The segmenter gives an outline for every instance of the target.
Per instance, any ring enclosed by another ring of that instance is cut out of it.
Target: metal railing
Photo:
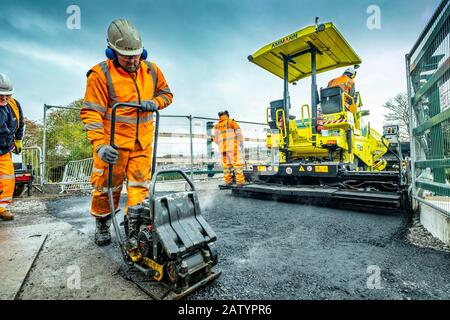
[[[410,117],[411,155],[412,159],[411,168],[413,198],[429,205],[445,214],[450,215],[450,2],[443,0],[411,51],[406,57],[408,93],[410,105],[409,111]]]
[[[65,165],[63,177],[61,183],[61,192],[77,190],[90,190],[91,188],[90,178],[92,173],[93,163],[93,158],[89,158],[87,159],[78,160],[74,161],[70,161]]]
[[[42,149],[38,146],[34,146],[30,147],[24,147],[22,151],[22,162],[25,167],[31,166],[34,179],[33,181],[33,185],[38,185],[42,187],[44,183],[43,176],[43,171],[44,173],[43,166],[44,166]]]

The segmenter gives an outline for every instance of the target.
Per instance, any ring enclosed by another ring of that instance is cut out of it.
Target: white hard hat
[[[347,68],[344,72],[344,74],[348,73],[349,74],[353,77],[355,77],[357,72],[356,72],[355,68],[351,67]]]
[[[140,34],[139,32],[131,22],[125,19],[117,19],[112,21],[108,29],[108,36],[107,40],[109,47],[122,55],[130,56],[133,55],[138,55],[142,54],[143,50],[143,46]]]
[[[0,73],[0,95],[11,95],[14,93],[14,89],[11,82],[9,78],[6,74]]]

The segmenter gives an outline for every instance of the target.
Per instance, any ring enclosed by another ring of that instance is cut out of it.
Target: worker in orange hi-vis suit
[[[99,245],[105,245],[111,242],[110,226],[111,220],[107,189],[108,173],[108,164],[114,164],[112,186],[115,208],[117,208],[125,175],[127,180],[127,208],[143,201],[148,195],[148,190],[151,179],[152,147],[154,132],[153,113],[166,107],[171,104],[173,96],[162,72],[155,63],[146,61],[147,52],[143,47],[141,36],[132,23],[124,19],[117,19],[112,22],[108,29],[108,46],[106,53],[108,59],[94,66],[87,74],[87,83],[84,101],[80,114],[85,130],[94,150],[93,154],[94,162],[91,180],[94,187],[90,212],[96,219],[95,242]],[[117,102],[137,103],[142,106],[142,110],[126,107],[118,108],[116,112],[115,148],[109,145],[110,138],[112,107]]]
[[[352,97],[355,98],[355,85],[354,80],[356,76],[357,72],[356,72],[355,68],[351,67],[345,70],[342,76],[329,81],[328,86],[329,87],[337,87],[337,86],[341,87],[342,91],[346,93]],[[355,114],[356,112],[356,105],[352,103],[351,99],[347,99],[347,101],[349,105],[350,111]]]
[[[243,163],[240,150],[243,150],[243,136],[240,127],[234,119],[230,119],[228,111],[219,112],[219,120],[214,127],[214,142],[218,145],[221,155],[224,174],[224,181],[226,185],[231,185],[233,181],[232,170],[234,167],[234,173],[237,185],[243,185],[245,182],[245,178],[243,172]]]
[[[14,215],[8,210],[12,203],[15,186],[15,172],[11,155],[11,151],[18,154],[22,151],[22,139],[24,131],[24,124],[22,110],[19,102],[12,97],[14,90],[13,86],[9,78],[4,74],[0,74],[0,219],[5,220],[14,220]]]

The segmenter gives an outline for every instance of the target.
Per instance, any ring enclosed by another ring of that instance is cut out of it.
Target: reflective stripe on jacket
[[[220,152],[231,151],[237,149],[238,145],[239,144],[243,143],[243,136],[240,127],[234,119],[230,119],[225,115],[220,117],[219,121],[215,124],[214,129],[214,141],[219,147]]]
[[[93,67],[88,73],[87,86],[83,106],[80,113],[88,138],[94,146],[94,151],[100,144],[109,143],[111,126],[112,106],[117,102],[123,102],[139,104],[152,99],[161,110],[171,104],[173,96],[161,70],[154,63],[142,60],[138,69],[135,73],[129,73],[109,59]],[[146,148],[153,142],[153,112],[141,112],[134,108],[122,107],[117,109],[116,116],[115,144],[121,149],[134,150],[136,140],[141,144],[142,148]]]

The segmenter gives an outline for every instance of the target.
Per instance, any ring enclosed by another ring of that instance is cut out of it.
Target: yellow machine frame
[[[283,79],[285,83],[284,90],[283,108],[275,110],[275,122],[277,130],[267,133],[267,147],[280,149],[280,162],[284,163],[294,161],[298,159],[335,161],[353,164],[357,163],[356,170],[361,167],[368,171],[380,171],[386,167],[386,162],[380,159],[387,151],[388,140],[382,140],[382,136],[368,125],[361,128],[361,117],[368,115],[367,111],[361,110],[362,104],[359,92],[355,99],[343,91],[341,95],[341,108],[339,112],[323,115],[322,131],[318,132],[317,114],[318,102],[316,98],[317,87],[316,80],[316,74],[346,66],[360,64],[361,60],[332,23],[324,24],[306,27],[265,46],[249,57],[250,61]],[[294,120],[289,114],[289,109],[290,102],[287,84],[312,75],[311,107],[305,104],[300,107],[301,120]],[[268,107],[266,115],[268,123],[271,110]],[[329,152],[336,149],[340,152]]]

